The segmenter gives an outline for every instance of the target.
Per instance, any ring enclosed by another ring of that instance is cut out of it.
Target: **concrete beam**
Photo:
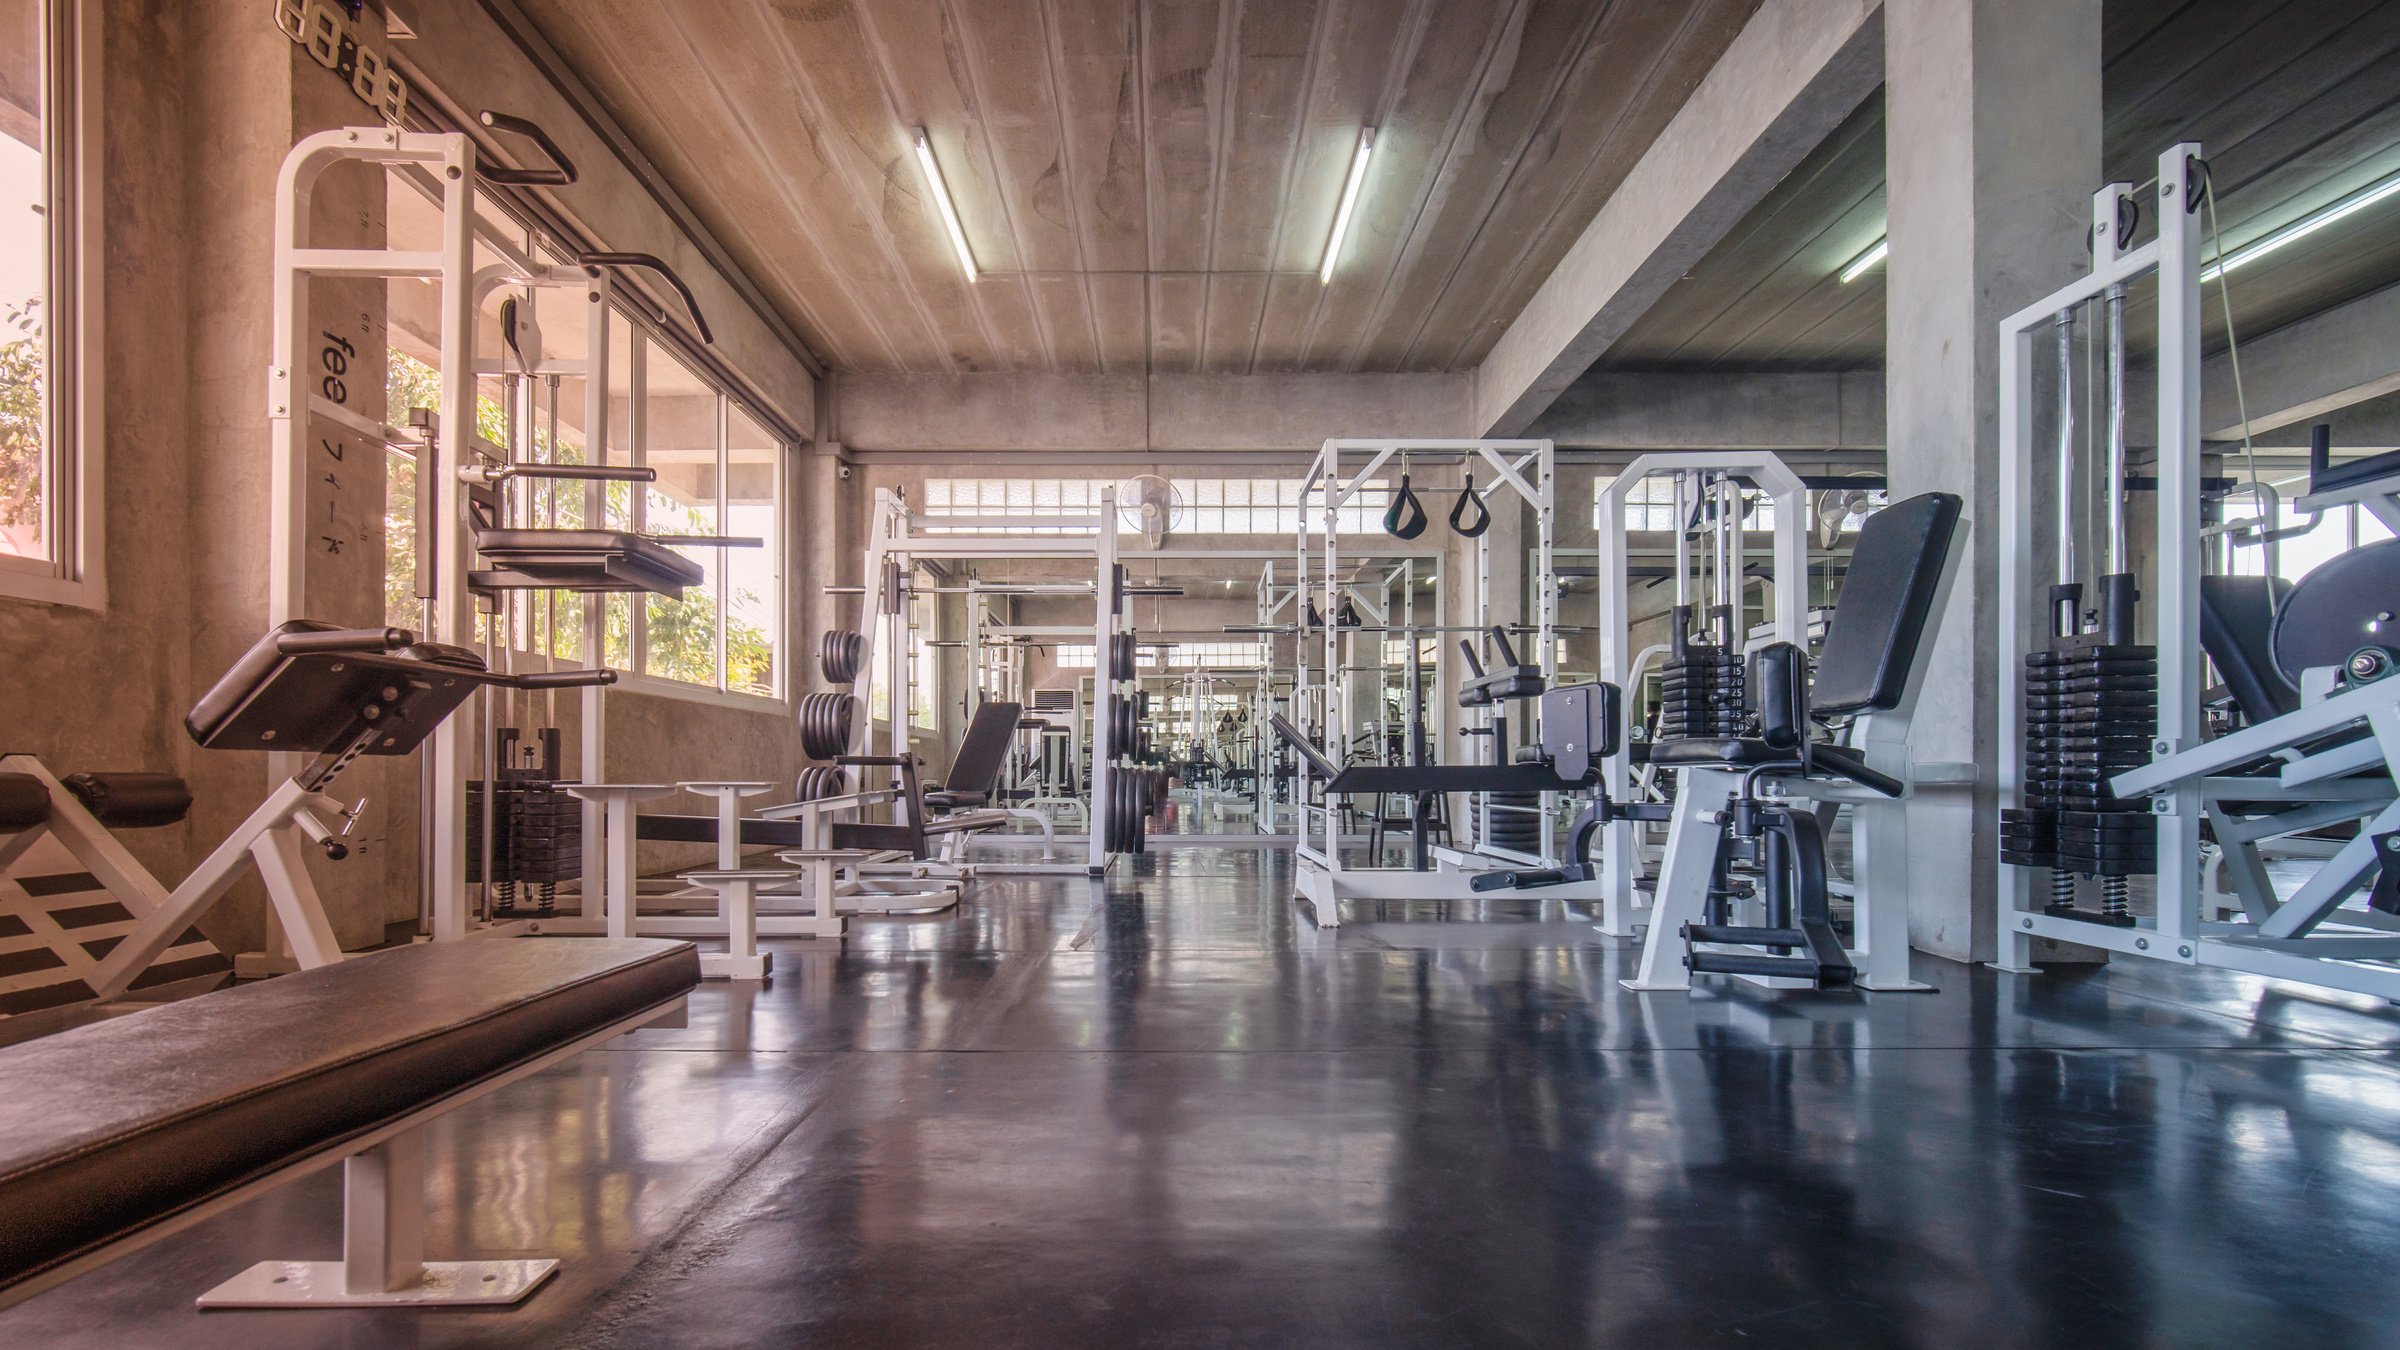
[[[905,376],[842,374],[837,379],[839,440],[859,452],[1031,452],[1058,455],[1141,452],[1313,452],[1330,436],[1465,436],[1471,377],[1461,374],[1170,375],[1036,374]]]
[[[1766,0],[1514,321],[1475,374],[1475,427],[1491,435],[1518,435],[1877,88],[1883,79],[1883,7],[1875,0]]]
[[[2335,411],[2400,390],[2400,352],[2389,339],[2400,330],[2400,286],[2391,286],[2243,342],[2239,349],[2242,383],[2255,444],[2306,445],[2305,427]],[[2202,438],[2212,441],[2240,441],[2242,428],[2230,353],[2222,353],[2203,364]],[[2297,433],[2266,440],[2260,434],[2287,428]]]
[[[1650,450],[1661,449],[1880,450],[1884,447],[1885,387],[1881,372],[1819,373],[1642,373],[1590,372],[1574,383],[1523,434],[1551,439],[1564,448]]]

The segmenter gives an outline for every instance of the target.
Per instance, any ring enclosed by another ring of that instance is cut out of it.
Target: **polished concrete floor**
[[[434,1255],[557,1254],[565,1271],[521,1308],[505,1312],[197,1314],[190,1298],[256,1259],[335,1254],[338,1186],[332,1173],[293,1185],[1,1315],[0,1345],[177,1346],[1341,1346],[1345,1345],[2394,1346],[2400,1330],[2400,1020],[2391,1009],[2230,976],[2141,965],[2018,978],[1920,957],[1931,995],[1775,994],[1724,984],[1689,997],[1629,994],[1616,983],[1634,958],[1553,903],[1393,906],[1322,933],[1293,909],[1284,859],[1258,849],[1165,848],[1110,879],[988,881],[952,914],[861,923],[841,947],[780,943],[771,987],[703,987],[684,1029],[644,1031],[460,1111],[434,1131]]]

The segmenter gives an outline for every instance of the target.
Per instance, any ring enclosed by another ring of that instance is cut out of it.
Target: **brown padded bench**
[[[668,1012],[701,978],[693,946],[659,939],[468,939],[394,949],[142,1010],[0,1050],[0,1307],[196,1220],[249,1192],[389,1141],[394,1127],[431,1117],[598,1038]],[[391,1208],[421,1213],[421,1180],[416,1195],[393,1194]],[[539,1262],[541,1268],[514,1296],[522,1297],[555,1263]]]

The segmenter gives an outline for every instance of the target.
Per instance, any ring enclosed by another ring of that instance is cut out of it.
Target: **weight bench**
[[[2,1049],[0,1053],[0,1303],[3,1308],[335,1161],[345,1162],[344,1253],[339,1261],[267,1261],[201,1295],[200,1308],[516,1303],[556,1270],[555,1259],[424,1262],[425,1123],[491,1091],[676,1010],[700,977],[695,949],[680,942],[599,939],[493,939],[408,946],[155,1007]]]

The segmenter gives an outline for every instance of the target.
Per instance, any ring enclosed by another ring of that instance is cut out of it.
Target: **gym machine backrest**
[[[1817,660],[1809,694],[1814,716],[1829,717],[1892,710],[1900,704],[1912,675],[1961,514],[1962,499],[1954,494],[1929,493],[1891,504],[1868,518],[1855,537],[1849,568]]]
[[[1778,643],[1759,653],[1762,659],[1777,651],[1764,678],[1779,687],[1770,700],[1776,720],[1765,736],[1679,738],[1654,744],[1650,762],[1663,766],[1807,762],[1894,797],[1906,790],[1902,782],[1867,767],[1858,751],[1812,738],[1805,722],[1897,709],[1913,677],[1961,515],[1961,499],[1954,494],[1930,493],[1890,505],[1869,518],[1855,540],[1850,569],[1804,698],[1796,690],[1797,648]]]
[[[2200,594],[2202,648],[2222,677],[2246,723],[2255,726],[2299,707],[2299,690],[2275,664],[2272,642],[2275,617],[2293,588],[2283,577],[2202,576]]]
[[[927,788],[923,797],[928,808],[943,813],[983,806],[990,800],[1024,711],[1021,704],[988,702],[976,708],[943,783]]]
[[[264,634],[194,705],[184,720],[188,734],[204,748],[312,753],[342,756],[407,754],[481,686],[498,685],[531,690],[613,684],[614,672],[576,669],[513,676],[488,672],[480,656],[466,648],[418,641],[400,628],[350,629],[295,618]]]

